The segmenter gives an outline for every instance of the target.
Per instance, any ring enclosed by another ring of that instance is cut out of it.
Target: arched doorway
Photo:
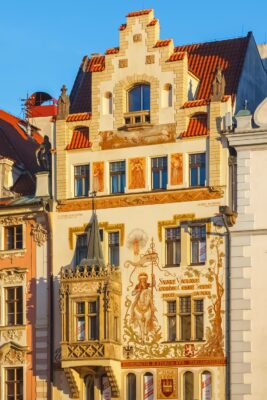
[[[92,375],[88,375],[84,378],[85,388],[85,400],[93,400],[95,399],[94,394],[94,377]]]

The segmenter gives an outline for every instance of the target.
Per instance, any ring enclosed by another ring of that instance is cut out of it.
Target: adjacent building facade
[[[228,135],[229,144],[236,150],[237,188],[237,205],[238,217],[236,225],[231,229],[232,243],[231,272],[231,362],[232,387],[232,399],[251,399],[256,400],[264,398],[267,389],[265,377],[266,373],[266,320],[263,316],[266,302],[265,275],[267,239],[265,206],[266,202],[266,184],[262,177],[267,164],[267,103],[266,98],[258,107],[253,116],[249,110],[244,110],[236,116],[237,126],[234,132]]]
[[[175,47],[171,39],[161,40],[159,36],[159,23],[151,9],[128,14],[126,24],[121,25],[119,47],[107,49],[106,54],[84,57],[69,98],[65,86],[59,99],[56,127],[56,190],[57,206],[54,215],[54,316],[61,324],[54,324],[54,398],[113,399],[223,399],[229,395],[229,370],[227,363],[230,345],[229,324],[225,317],[229,287],[228,224],[233,224],[232,197],[228,192],[230,176],[228,163],[230,154],[224,132],[232,128],[232,115],[242,108],[244,100],[248,100],[253,109],[265,97],[266,77],[252,34],[240,39]],[[258,86],[254,81],[252,68],[257,68],[262,85]]]

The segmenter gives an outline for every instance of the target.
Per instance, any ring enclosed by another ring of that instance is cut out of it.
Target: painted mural
[[[224,358],[224,338],[222,326],[224,285],[223,278],[223,266],[224,254],[221,250],[223,243],[223,238],[216,234],[213,238],[209,240],[209,256],[207,265],[195,267],[189,265],[182,274],[180,269],[168,269],[160,267],[159,258],[154,241],[152,238],[145,253],[135,253],[135,247],[133,247],[133,260],[127,260],[123,266],[129,271],[129,278],[126,292],[123,341],[128,345],[124,349],[124,357],[129,358],[136,358],[141,359],[166,357],[167,358]],[[182,342],[166,342],[164,327],[164,301],[176,299],[181,296],[191,296],[193,300],[199,298],[203,298],[208,309],[209,321],[205,321],[205,342],[186,343]]]
[[[138,189],[145,188],[145,176],[146,170],[145,172],[146,163],[145,158],[132,158],[134,159],[129,159],[129,170],[128,168],[129,174],[128,173],[129,179],[129,189]]]
[[[183,155],[182,153],[178,153],[176,154],[172,154],[171,157],[171,185],[181,185],[183,182]]]
[[[101,162],[94,162],[93,165],[93,190],[97,192],[103,192],[104,190],[104,162],[100,161]]]

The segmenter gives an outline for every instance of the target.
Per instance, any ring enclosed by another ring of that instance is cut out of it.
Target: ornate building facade
[[[108,49],[104,55],[84,57],[69,98],[65,86],[59,99],[56,126],[56,205],[53,240],[60,245],[54,247],[53,260],[54,282],[54,316],[61,324],[54,324],[54,398],[105,399],[206,399],[223,399],[229,395],[230,377],[228,364],[230,341],[226,298],[229,292],[229,225],[233,224],[232,198],[229,194],[229,152],[226,138],[222,133],[232,128],[232,115],[240,109],[245,98],[254,107],[266,94],[266,76],[252,35],[238,39],[176,47],[171,39],[161,40],[159,36],[159,22],[154,16],[152,9],[128,14],[126,23],[120,26],[119,47]],[[263,85],[257,85],[252,78],[254,67]]]

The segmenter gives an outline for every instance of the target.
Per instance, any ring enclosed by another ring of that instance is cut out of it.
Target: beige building
[[[104,55],[84,57],[69,98],[65,86],[59,99],[54,152],[56,205],[53,216],[54,326],[54,366],[53,399],[78,398],[82,400],[118,399],[125,400],[150,399],[219,400],[229,397],[230,378],[227,360],[230,346],[229,325],[226,300],[229,288],[228,238],[227,225],[233,224],[232,197],[228,194],[229,172],[228,163],[229,153],[226,138],[221,134],[232,127],[232,115],[239,111],[245,99],[249,100],[253,111],[266,94],[266,76],[252,35],[243,38],[184,46],[174,46],[173,39],[161,40],[159,34],[159,23],[151,9],[128,13],[126,23],[119,27],[119,47],[109,48]],[[257,79],[263,84],[255,85],[251,68],[257,68]]]
[[[237,186],[237,204],[238,218],[237,223],[231,230],[232,242],[231,273],[232,277],[231,282],[231,358],[232,400],[265,399],[267,390],[266,373],[266,336],[267,328],[265,314],[265,307],[267,300],[264,277],[267,259],[267,235],[266,198],[267,189],[265,179],[261,178],[267,166],[267,102],[266,98],[257,108],[253,116],[249,110],[240,111],[236,116],[237,126],[234,132],[228,135],[229,145],[236,150]]]

